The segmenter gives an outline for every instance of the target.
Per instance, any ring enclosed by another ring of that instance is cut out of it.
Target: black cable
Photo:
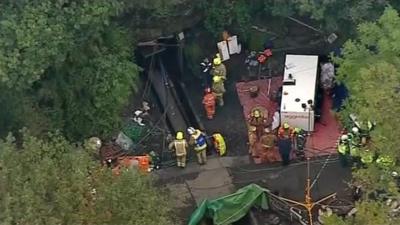
[[[164,121],[164,128],[167,128],[167,119],[166,112],[168,112],[169,102],[168,95],[169,97],[169,85],[167,73],[165,69],[161,60],[159,61],[163,80],[165,97],[165,102],[164,113],[162,117]],[[163,155],[164,150],[167,146],[166,139],[166,133],[164,129],[163,132],[163,142],[161,151],[160,155],[161,155],[160,159],[160,163],[164,162],[163,161]]]
[[[151,79],[150,78],[151,75],[150,70],[153,68],[154,64],[154,53],[151,57],[149,68],[148,78],[146,82],[145,87],[143,91],[142,98],[141,97],[142,101],[143,101],[146,94],[148,90],[150,90],[149,88]]]

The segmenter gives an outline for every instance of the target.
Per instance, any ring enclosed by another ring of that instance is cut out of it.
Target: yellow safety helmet
[[[213,81],[216,82],[217,82],[221,81],[221,77],[219,76],[213,76]]]
[[[213,59],[213,64],[216,65],[220,65],[221,63],[221,58],[218,57]]]
[[[177,132],[176,137],[177,140],[182,140],[183,138],[183,132]]]
[[[290,127],[288,123],[286,121],[283,125],[284,130],[285,129],[288,129]]]
[[[254,110],[253,114],[255,118],[256,117],[260,117],[261,115],[260,116],[260,111],[258,110]]]

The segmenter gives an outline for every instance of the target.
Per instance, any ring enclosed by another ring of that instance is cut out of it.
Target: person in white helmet
[[[198,160],[198,163],[201,165],[205,164],[207,161],[206,150],[207,148],[206,135],[198,129],[194,129],[193,127],[189,127],[187,130],[191,137],[189,143],[190,144],[194,145],[194,149],[195,149]]]
[[[348,135],[344,134],[340,137],[339,141],[338,146],[337,152],[338,150],[339,159],[342,167],[347,167],[348,165],[348,156],[350,152],[350,146],[349,139]]]
[[[348,134],[350,146],[350,155],[353,163],[356,167],[360,167],[361,165],[360,149],[361,143],[359,130],[357,127],[353,127],[350,134],[349,132]]]

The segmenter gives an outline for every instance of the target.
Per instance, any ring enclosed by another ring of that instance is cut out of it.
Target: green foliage
[[[271,36],[265,33],[253,30],[249,33],[248,48],[248,49],[257,51],[263,49],[263,45],[265,41],[269,38],[271,38]]]
[[[294,1],[288,0],[265,0],[265,11],[269,14],[275,16],[284,16],[282,17],[301,15],[321,22],[322,30],[329,31],[339,31],[345,34],[352,34],[357,24],[364,21],[372,21],[378,18],[388,4],[392,4],[397,7],[399,6],[398,1],[394,0],[331,0],[327,1],[309,0],[298,0]]]
[[[373,201],[364,201],[364,202],[356,204],[357,212],[353,218],[348,218],[345,220],[337,216],[327,217],[324,221],[326,225],[375,225],[379,224],[392,225],[396,225],[400,222],[399,218],[392,217],[387,213],[389,209],[386,205],[381,202]]]
[[[256,10],[254,4],[250,4],[245,0],[232,1],[226,0],[218,0],[214,1],[206,1],[202,2],[201,7],[205,14],[205,19],[204,23],[207,30],[212,33],[217,40],[220,40],[222,37],[222,32],[226,30],[234,31],[238,33],[243,39],[247,39],[249,30],[251,25],[251,16],[252,10]]]
[[[226,0],[217,0],[215,1],[206,1],[202,4],[202,8],[205,12],[205,19],[204,23],[207,30],[212,33],[217,40],[220,39],[223,31],[226,30],[227,26],[231,25],[232,21],[232,17],[231,13],[234,7],[233,2]]]
[[[400,49],[400,18],[397,11],[388,7],[378,21],[362,23],[358,28],[358,34],[357,39],[347,41],[343,47],[343,58],[335,58],[335,62],[339,64],[338,79],[348,87],[351,96],[345,105],[345,111],[341,114],[344,118],[350,113],[354,113],[359,116],[360,121],[372,120],[377,123],[376,129],[371,134],[372,143],[368,147],[382,154],[392,155],[398,162],[393,171],[400,171],[399,162],[400,155],[399,151],[400,141],[398,137],[400,130],[399,124],[400,102],[399,94],[400,74],[400,57],[398,53]],[[388,196],[399,196],[399,191],[395,181],[388,171],[381,170],[374,165],[364,169],[360,169],[353,173],[355,181],[361,184],[366,193],[363,200],[357,206],[358,212],[354,220],[348,220],[337,223],[333,222],[327,224],[352,224],[357,225],[372,224],[400,224],[399,218],[391,218],[385,205],[379,199],[376,201],[368,200],[368,194],[380,190],[384,190]]]
[[[340,81],[345,83],[348,88],[351,96],[346,108],[359,116],[361,120],[370,119],[376,121],[378,125],[376,129],[372,134],[375,148],[379,151],[392,154],[397,157],[399,156],[397,149],[399,145],[398,139],[396,134],[398,129],[397,123],[400,122],[397,115],[400,111],[400,102],[398,97],[398,85],[400,81],[400,72],[398,69],[400,65],[399,57],[397,53],[400,48],[398,29],[400,29],[400,19],[396,11],[389,7],[377,22],[364,23],[358,27],[359,33],[359,39],[349,41],[344,45],[343,52],[344,55],[342,59],[335,59],[340,66],[338,73]]]
[[[282,16],[284,17],[293,15],[296,11],[296,5],[297,7],[296,1],[286,0],[265,0],[264,3],[264,8],[267,13],[273,16]]]
[[[346,0],[322,1],[318,1],[298,0],[298,7],[300,14],[310,15],[312,19],[318,20],[323,22],[325,29],[329,31],[336,30],[344,30],[348,27],[340,27],[345,25],[349,22],[353,24],[357,24],[362,21],[365,21],[377,19],[389,1],[375,0]]]
[[[8,108],[17,105],[10,122],[5,116],[0,118],[8,126],[0,128],[2,133],[6,132],[11,129],[17,129],[24,125],[36,130],[29,125],[36,124],[45,125],[42,129],[47,130],[60,129],[71,139],[78,140],[91,135],[97,135],[106,136],[116,129],[120,127],[120,113],[127,101],[134,87],[135,79],[138,73],[138,67],[132,62],[132,42],[126,30],[116,25],[113,21],[113,17],[120,15],[127,5],[122,1],[107,0],[91,1],[42,1],[38,4],[32,1],[7,1],[0,3],[1,10],[0,15],[0,85],[8,88],[0,90],[2,96],[6,92],[19,92],[4,106]],[[26,113],[34,113],[27,118]],[[25,107],[33,110],[24,111]]]
[[[247,40],[249,36],[249,33],[251,25],[251,13],[250,8],[247,1],[245,0],[238,0],[240,1],[235,1],[235,5],[232,11],[233,11],[234,24],[236,24],[238,28],[238,32],[243,40]]]
[[[153,224],[168,225],[172,223],[168,208],[166,195],[153,187],[149,178],[140,175],[132,170],[123,171],[120,176],[113,176],[111,170],[100,166],[99,162],[93,161],[86,149],[69,143],[63,138],[56,134],[50,135],[44,140],[38,139],[24,132],[21,148],[18,148],[11,136],[0,142],[0,223],[5,225],[12,224],[48,225],[61,224],[70,225],[89,224],[98,225],[111,224],[130,224],[134,225]]]

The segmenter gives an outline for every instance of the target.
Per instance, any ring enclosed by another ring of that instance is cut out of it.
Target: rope
[[[313,182],[310,187],[310,191],[311,190],[313,186],[314,186],[316,182],[319,178],[322,172],[326,167],[329,160],[332,154],[329,154],[323,165],[317,175],[313,181]]]

